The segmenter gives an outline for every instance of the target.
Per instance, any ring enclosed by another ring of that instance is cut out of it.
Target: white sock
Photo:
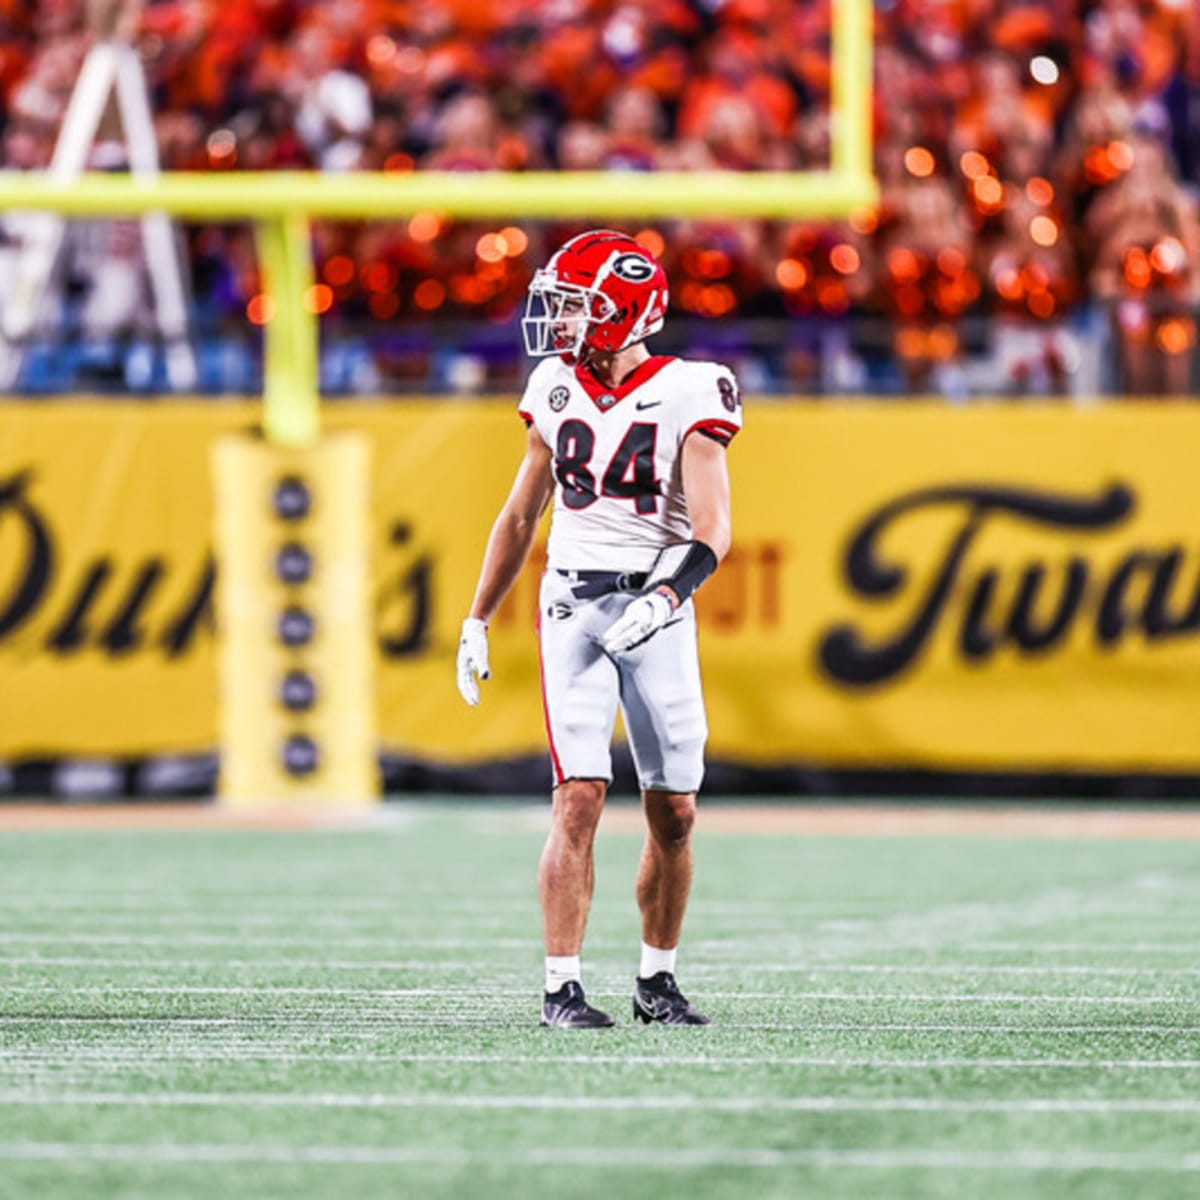
[[[550,993],[556,993],[566,983],[572,981],[581,982],[581,975],[580,956],[554,956],[546,955],[545,960],[545,992]]]
[[[639,977],[647,979],[662,971],[674,973],[677,953],[677,948],[663,949],[651,946],[643,941],[641,945],[641,952]]]

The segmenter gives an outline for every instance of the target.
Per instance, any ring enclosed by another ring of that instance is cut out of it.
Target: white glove
[[[622,616],[607,629],[603,641],[604,649],[611,654],[624,652],[644,642],[666,623],[676,610],[668,597],[663,592],[655,591],[636,598],[626,607]]]
[[[474,707],[480,703],[480,694],[476,676],[483,681],[490,678],[488,655],[487,624],[481,620],[469,617],[463,620],[456,667],[458,689],[467,705]]]

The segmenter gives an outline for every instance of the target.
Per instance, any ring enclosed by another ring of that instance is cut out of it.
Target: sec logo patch
[[[549,406],[553,412],[561,412],[566,406],[569,400],[569,390],[563,386],[557,386],[550,391],[548,399]]]
[[[574,608],[570,604],[563,602],[554,602],[547,607],[547,615],[551,620],[562,621],[570,619],[574,616]]]

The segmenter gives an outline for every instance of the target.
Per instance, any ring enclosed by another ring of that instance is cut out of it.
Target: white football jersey
[[[721,364],[658,356],[644,361],[615,389],[604,388],[587,369],[568,365],[557,356],[544,361],[532,372],[518,410],[524,420],[535,427],[553,454],[555,492],[547,563],[553,569],[647,571],[663,547],[692,539],[692,528],[682,488],[681,451],[686,437],[697,430],[727,445],[743,424],[741,400],[733,373]]]

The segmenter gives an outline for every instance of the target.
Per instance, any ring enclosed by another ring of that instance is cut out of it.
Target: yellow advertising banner
[[[1179,407],[979,406],[957,411],[938,404],[749,402],[746,431],[730,447],[736,546],[698,598],[713,758],[738,763],[997,770],[1196,771],[1200,766],[1193,707],[1200,692],[1200,411]],[[217,737],[211,450],[217,436],[254,423],[252,404],[67,402],[0,407],[0,759],[46,755],[138,755],[212,748]],[[544,740],[533,627],[540,549],[492,625],[492,676],[478,710],[464,707],[453,684],[453,655],[490,524],[522,453],[525,433],[509,402],[452,400],[327,406],[327,428],[362,430],[371,441],[379,730],[386,749],[435,763],[475,762],[541,753]]]
[[[45,402],[0,405],[0,757],[127,755],[212,748],[216,743],[212,533],[211,445],[216,434],[254,421],[253,406]]]

